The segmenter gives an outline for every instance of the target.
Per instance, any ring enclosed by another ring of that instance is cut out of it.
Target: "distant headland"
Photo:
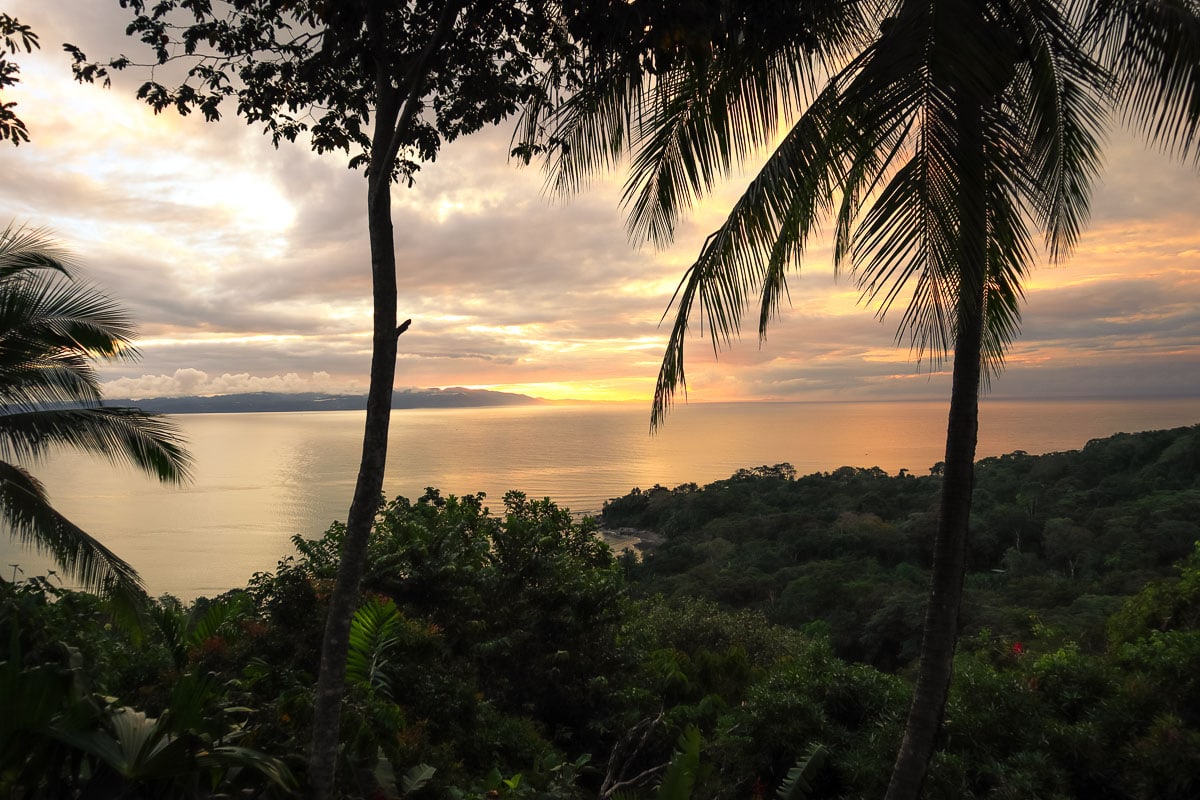
[[[255,392],[210,396],[164,397],[135,400],[106,400],[104,404],[112,406],[135,406],[147,412],[166,414],[212,413],[288,412],[350,410],[366,410],[366,395],[311,393],[289,393]],[[450,388],[404,389],[393,392],[392,409],[483,407],[533,405],[545,404],[549,401],[520,394],[455,387]]]

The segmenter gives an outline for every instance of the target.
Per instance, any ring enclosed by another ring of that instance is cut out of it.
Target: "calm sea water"
[[[847,465],[924,473],[943,457],[946,405],[940,402],[874,403],[696,404],[677,407],[660,433],[650,436],[646,406],[538,406],[506,408],[396,411],[393,415],[386,493],[416,498],[427,485],[455,494],[483,491],[498,511],[504,491],[516,488],[535,498],[547,496],[578,513],[598,512],[604,501],[638,487],[712,482],[745,467],[790,462],[802,475]],[[152,594],[169,592],[188,599],[242,586],[254,571],[269,570],[291,550],[290,536],[318,537],[333,520],[344,520],[357,470],[363,414],[359,412],[182,415],[175,418],[189,438],[196,461],[195,482],[183,488],[162,487],[126,468],[68,453],[32,470],[46,485],[57,508],[139,569]],[[1090,438],[1200,423],[1200,399],[1189,399],[1079,402],[987,401],[981,411],[979,458],[1020,449],[1033,453],[1080,449]],[[44,573],[46,563],[0,536],[0,566],[6,576]]]

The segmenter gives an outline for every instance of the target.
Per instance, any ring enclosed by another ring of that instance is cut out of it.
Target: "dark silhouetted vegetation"
[[[119,593],[132,603],[143,595],[140,577],[130,565],[52,507],[43,485],[27,470],[51,453],[65,449],[100,455],[113,462],[124,462],[165,483],[181,483],[188,480],[191,460],[178,429],[169,419],[131,407],[103,403],[97,363],[136,359],[134,324],[123,308],[96,288],[79,279],[73,258],[44,230],[10,224],[0,231],[0,521],[12,537],[51,557],[59,569],[84,587],[103,593]],[[0,36],[12,20],[0,14]]]
[[[727,607],[757,609],[775,623],[827,629],[839,656],[894,671],[913,660],[920,635],[941,465],[933,465],[930,476],[891,476],[878,469],[844,468],[797,478],[788,464],[746,470],[702,488],[690,483],[673,489],[658,486],[609,501],[602,514],[606,525],[654,530],[662,539],[629,574],[634,592],[706,598]],[[1103,649],[1106,617],[1149,581],[1166,576],[1200,536],[1200,429],[1187,428],[1098,439],[1078,451],[1034,456],[1018,452],[978,462],[974,521],[968,546],[968,595],[961,626],[970,634],[986,628],[1001,636],[1025,637],[1039,624],[1068,630],[1085,648]]]
[[[351,630],[336,787],[338,796],[384,798],[736,798],[772,796],[785,785],[791,797],[854,798],[882,795],[904,724],[924,588],[936,479],[850,468],[803,477],[782,465],[744,470],[716,484],[634,492],[607,504],[605,521],[655,530],[663,539],[641,560],[612,553],[590,521],[513,491],[493,514],[482,496],[398,498],[379,509],[368,548],[367,570]],[[931,798],[1192,798],[1200,775],[1200,552],[1195,521],[1200,492],[1200,427],[1095,440],[1078,452],[1032,456],[1019,452],[979,463],[980,497],[964,628],[946,719],[924,793]],[[162,597],[134,622],[94,596],[64,590],[41,578],[0,587],[0,793],[13,798],[289,796],[307,787],[306,753],[323,621],[345,531],[336,524],[319,541],[295,540],[297,552],[239,590],[187,605]]]

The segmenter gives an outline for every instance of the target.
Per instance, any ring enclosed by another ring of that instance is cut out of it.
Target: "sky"
[[[124,305],[138,323],[140,361],[101,367],[106,397],[129,398],[262,391],[366,392],[371,311],[364,176],[346,168],[346,155],[316,156],[300,143],[273,148],[269,139],[227,111],[221,123],[152,112],[133,97],[143,74],[118,74],[112,89],[74,84],[61,42],[73,42],[93,57],[140,53],[139,44],[123,36],[126,13],[114,0],[5,0],[3,10],[35,28],[43,49],[18,56],[22,83],[4,94],[28,125],[32,141],[17,147],[0,143],[0,221],[46,228],[76,255],[86,277]],[[470,387],[519,392],[543,398],[649,402],[669,329],[660,322],[681,275],[746,183],[744,175],[722,186],[679,226],[674,245],[662,251],[632,245],[625,235],[620,173],[598,179],[589,190],[567,199],[546,194],[542,173],[507,160],[510,129],[502,125],[449,145],[407,185],[393,188],[401,319],[414,320],[400,341],[397,387]],[[1088,229],[1071,258],[1057,267],[1039,263],[1027,283],[1022,331],[990,393],[1001,398],[1200,396],[1200,171],[1152,151],[1117,129],[1109,143]],[[879,321],[847,277],[834,277],[827,236],[813,243],[801,272],[790,279],[791,303],[760,345],[751,312],[743,337],[715,358],[709,338],[693,337],[686,348],[689,402],[919,399],[948,397],[948,370],[918,363],[894,335],[899,313]]]

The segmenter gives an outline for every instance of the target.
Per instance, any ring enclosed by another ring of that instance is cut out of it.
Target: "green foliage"
[[[1197,474],[1174,466],[1191,462],[1195,427],[1091,441],[1082,451],[1039,456],[1017,453],[980,461],[964,628],[975,633],[958,660],[945,729],[926,787],[929,797],[1184,797],[1193,790],[1191,750],[1200,698],[1191,669],[1197,660],[1195,530]],[[661,538],[629,572],[635,593],[665,592],[669,601],[645,605],[633,630],[670,647],[651,651],[645,682],[675,707],[665,719],[706,726],[706,756],[727,779],[709,779],[701,791],[706,797],[738,797],[778,783],[801,754],[786,743],[817,741],[833,754],[813,786],[815,797],[880,796],[905,703],[900,683],[863,667],[845,670],[833,653],[899,671],[912,660],[921,628],[929,531],[937,480],[846,469],[799,478],[744,473],[708,486],[632,493],[609,503],[604,522],[654,529]],[[721,663],[743,644],[753,667],[725,666],[726,684],[706,679],[703,664]],[[746,596],[730,590],[735,575],[755,575],[757,590]],[[799,629],[767,644],[768,618]],[[829,636],[834,652],[811,649],[800,632]],[[1192,552],[1177,570],[1169,565]]]
[[[1135,641],[1148,631],[1194,630],[1200,627],[1200,541],[1196,541],[1194,552],[1180,565],[1179,578],[1158,580],[1149,584],[1127,602],[1109,621],[1109,640],[1114,645]]]
[[[839,657],[840,650],[894,634],[906,616],[865,581],[919,588],[921,568],[880,559],[830,558],[829,542],[812,546],[819,558],[783,567],[794,596],[816,603],[824,592],[874,610],[857,618],[828,617],[862,639],[841,642],[828,621],[800,620],[800,628],[772,623],[788,593],[761,608],[734,609],[683,593],[627,599],[622,569],[588,522],[579,523],[550,503],[510,494],[501,515],[491,514],[481,496],[451,497],[430,489],[413,503],[399,498],[380,507],[370,546],[367,580],[353,621],[338,787],[343,794],[475,800],[650,796],[855,798],[881,795],[908,701],[904,679]],[[272,797],[304,782],[315,654],[343,528],[337,525],[240,591],[186,606],[167,596],[150,607],[141,637],[130,636],[100,599],[37,581],[0,585],[0,638],[15,653],[0,668],[0,789],[18,797],[51,797],[85,789],[199,798],[256,791]],[[971,576],[978,603],[995,601],[1007,582],[1074,599],[1049,619],[1019,607],[969,610],[970,619],[1002,618],[1008,627],[984,628],[962,644],[941,741],[925,790],[935,800],[1095,797],[1099,800],[1193,797],[1200,732],[1200,643],[1195,606],[1197,554],[1130,597],[1077,595],[1074,586],[1094,579],[1052,570],[1018,579],[991,571]],[[907,496],[929,498],[920,480],[849,470],[825,477],[750,476],[664,496],[674,502],[724,504],[723,487],[752,506],[755,521],[785,510],[797,483],[806,501],[799,537],[845,537],[848,552],[896,552],[878,541],[902,536]],[[1031,456],[1012,456],[979,469],[989,487],[985,506],[1032,495],[1012,474],[1041,470],[1034,518],[1097,522],[1064,514],[1057,481]],[[714,520],[721,533],[698,543],[726,542],[733,562],[761,536],[783,546],[787,528],[741,524],[732,503]],[[845,486],[845,503],[865,484],[894,510],[887,515],[821,505],[822,488]],[[657,581],[647,564],[633,570],[643,592]],[[1160,509],[1186,507],[1186,499],[1158,497]],[[696,567],[711,559],[712,547],[693,550]],[[682,528],[660,546],[688,541]]]
[[[726,732],[711,748],[720,778],[708,789],[711,796],[734,797],[750,792],[755,778],[767,787],[783,785],[792,769],[818,744],[835,754],[812,778],[812,796],[869,796],[881,793],[900,725],[906,695],[900,681],[862,665],[851,665],[837,659],[827,641],[816,639],[775,665],[750,687],[746,701],[731,709],[720,727]]]
[[[1200,638],[1194,630],[1156,630],[1150,627],[1134,632],[1127,617],[1124,629],[1133,641],[1115,640],[1107,652],[1089,653],[1069,641],[1061,645],[1062,634],[1039,625],[1037,637],[1019,643],[986,633],[970,641],[957,666],[958,677],[950,701],[944,749],[930,772],[930,792],[933,797],[989,796],[1018,798],[1027,796],[1120,798],[1137,797],[1186,797],[1195,790],[1194,742],[1200,722],[1194,710],[1200,698],[1190,665],[1199,657]],[[1130,608],[1143,604],[1144,596],[1130,600]],[[1152,583],[1144,594],[1154,595]]]
[[[701,738],[699,730],[693,726],[688,726],[681,735],[678,742],[678,749],[666,769],[655,793],[656,800],[687,800],[691,797],[700,767],[700,752]]]
[[[492,515],[480,496],[453,497],[430,489],[414,503],[400,497],[380,507],[369,546],[363,598],[352,622],[348,674],[351,689],[343,719],[346,741],[344,779],[358,781],[356,792],[372,790],[353,775],[387,766],[399,776],[419,762],[438,770],[425,792],[472,785],[471,779],[494,767],[507,776],[518,770],[537,786],[561,778],[562,747],[578,755],[609,737],[613,712],[624,707],[622,674],[632,665],[631,654],[616,642],[627,612],[621,568],[590,522],[579,523],[548,501],[530,501],[518,492],[507,495],[503,516]],[[312,669],[312,651],[292,647],[291,641],[317,641],[322,614],[318,610],[337,568],[343,526],[333,525],[322,540],[297,542],[298,556],[282,560],[277,574],[256,576],[249,594],[263,611],[268,629],[261,638],[273,658],[286,660],[299,669]]]
[[[577,784],[580,775],[590,759],[586,754],[572,761],[560,761],[552,754],[544,757],[527,772],[518,772],[505,777],[505,773],[495,767],[481,778],[470,782],[468,788],[464,789],[459,786],[452,786],[447,791],[448,796],[454,800],[495,800],[500,797],[509,800],[544,800],[581,797]]]
[[[809,794],[813,792],[813,779],[826,762],[828,751],[822,745],[818,744],[811,747],[788,772],[786,777],[779,787],[776,794],[778,800],[807,800]]]
[[[83,651],[63,642],[51,651],[38,644],[50,635],[96,647],[89,621],[59,615],[59,604],[70,605],[75,593],[59,593],[59,603],[46,604],[46,585],[32,584],[5,590],[0,626],[9,642],[7,658],[0,663],[0,703],[6,710],[0,725],[0,791],[7,796],[25,798],[112,796],[207,798],[242,792],[290,793],[297,786],[285,761],[252,747],[243,721],[251,709],[234,707],[213,675],[191,671],[174,675],[162,711],[156,718],[122,703],[121,698],[102,692],[127,690],[121,675],[105,669],[105,661],[89,663]],[[99,649],[105,655],[121,648],[120,634],[113,630]],[[35,645],[27,651],[22,643]]]
[[[603,520],[608,527],[631,526],[655,531],[660,539],[629,572],[634,593],[660,592],[670,597],[699,596],[726,607],[760,609],[772,622],[829,631],[838,654],[894,672],[915,659],[922,629],[938,477],[888,476],[880,470],[846,468],[797,478],[781,466],[746,471],[708,485],[636,490],[605,505]],[[1019,452],[978,462],[963,624],[968,634],[987,628],[1012,636],[1030,636],[1032,613],[1051,626],[1066,628],[1081,645],[1095,652],[1104,649],[1107,616],[1151,578],[1170,574],[1170,565],[1190,552],[1200,535],[1197,473],[1178,469],[1200,456],[1196,427],[1092,440],[1081,451],[1034,456]]]
[[[620,662],[609,643],[622,614],[623,583],[615,558],[589,523],[578,524],[549,501],[530,501],[517,492],[506,495],[504,517],[493,517],[479,496],[445,497],[431,489],[414,504],[400,497],[382,509],[369,547],[370,559],[364,588],[393,599],[408,617],[435,627],[493,703],[508,712],[532,712],[551,725],[581,730],[600,715],[609,693],[603,682],[607,670]]]
[[[372,596],[358,609],[351,623],[346,672],[347,681],[360,684],[369,690],[391,698],[391,689],[387,674],[387,657],[400,641],[401,617],[393,601]]]
[[[239,786],[242,770],[253,770],[275,786],[287,790],[295,788],[291,774],[281,762],[254,750],[238,746],[197,740],[178,727],[178,722],[164,718],[153,719],[131,708],[106,709],[104,725],[96,730],[56,730],[56,737],[92,760],[91,777],[87,782],[85,791],[96,791],[95,786],[105,787],[110,791],[137,791],[183,798],[211,796],[217,788],[231,789]]]

